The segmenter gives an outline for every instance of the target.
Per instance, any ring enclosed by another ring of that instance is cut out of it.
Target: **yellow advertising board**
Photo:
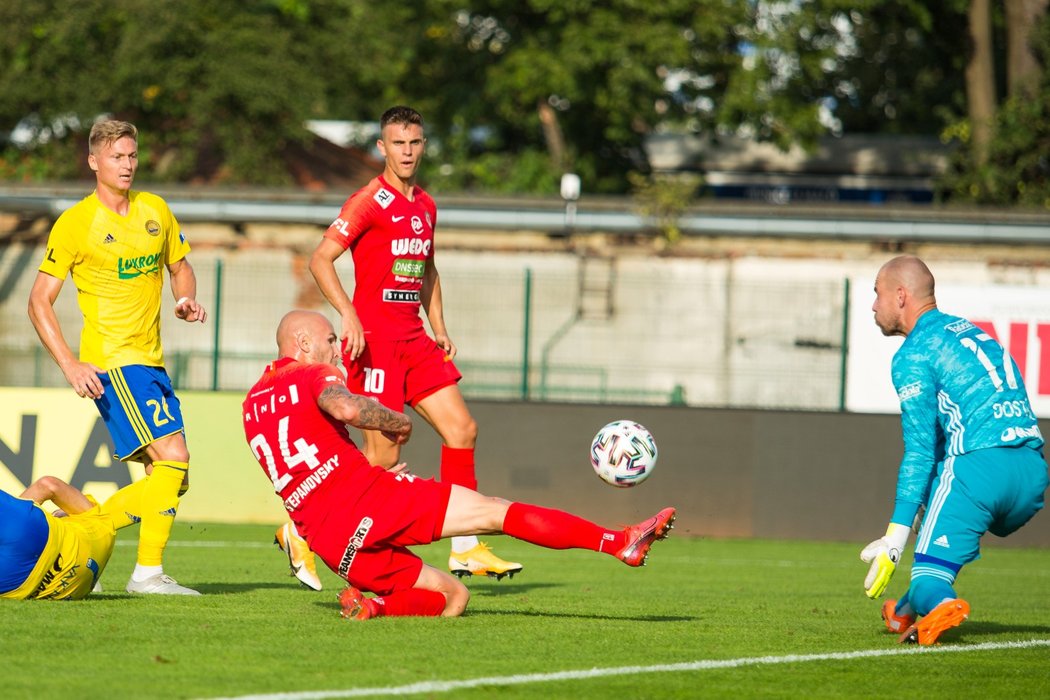
[[[0,388],[0,489],[18,495],[30,482],[44,475],[58,476],[102,501],[119,488],[145,476],[140,463],[121,463],[113,458],[113,443],[92,401],[78,397],[72,389]],[[177,392],[182,406],[191,458],[190,479],[191,487],[180,503],[178,518],[183,521],[251,523],[282,523],[286,515],[281,503],[245,442],[240,415],[240,393]]]

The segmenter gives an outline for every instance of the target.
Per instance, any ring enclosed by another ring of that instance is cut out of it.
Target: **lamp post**
[[[581,179],[576,173],[564,173],[561,178],[560,189],[561,195],[566,204],[565,217],[565,227],[570,234],[575,224],[576,210],[576,202],[580,196],[581,186]]]

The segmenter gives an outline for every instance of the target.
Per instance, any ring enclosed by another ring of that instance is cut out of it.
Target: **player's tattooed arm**
[[[412,429],[411,419],[405,414],[391,410],[371,398],[351,393],[346,387],[332,384],[323,390],[318,399],[319,406],[336,419],[361,429],[380,431],[393,441],[401,443],[407,441]]]

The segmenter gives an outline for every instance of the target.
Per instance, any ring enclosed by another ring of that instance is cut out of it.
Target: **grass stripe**
[[[330,698],[350,698],[380,696],[405,696],[467,690],[484,686],[506,686],[569,680],[580,680],[616,676],[658,673],[674,673],[767,665],[790,664],[926,654],[947,654],[1050,647],[1050,639],[1033,639],[1028,641],[994,642],[971,645],[945,645],[925,647],[915,646],[816,654],[751,657],[720,660],[714,659],[680,663],[564,671],[560,672],[489,677],[451,681],[429,681],[400,686],[247,695],[212,699],[217,700],[322,700]]]

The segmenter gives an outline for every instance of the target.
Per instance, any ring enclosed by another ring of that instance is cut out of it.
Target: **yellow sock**
[[[142,498],[148,479],[141,479],[119,490],[103,503],[101,507],[102,513],[109,516],[113,522],[114,528],[119,529],[140,522],[142,514]]]
[[[154,461],[152,472],[146,479],[146,485],[142,493],[142,508],[137,563],[142,566],[161,566],[162,556],[170,534],[179,502],[178,494],[189,466],[186,462],[164,461]]]

